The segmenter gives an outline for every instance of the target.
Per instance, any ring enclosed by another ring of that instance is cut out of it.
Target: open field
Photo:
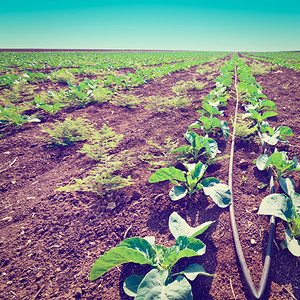
[[[174,272],[183,271],[188,264],[197,263],[215,277],[198,276],[191,284],[194,299],[251,299],[235,251],[228,207],[221,208],[200,190],[177,201],[170,201],[169,191],[174,185],[168,181],[149,183],[149,178],[160,168],[172,165],[184,171],[183,163],[194,163],[208,160],[205,155],[195,160],[188,156],[179,158],[170,151],[188,143],[184,136],[189,125],[197,121],[202,114],[198,112],[209,94],[225,86],[219,96],[229,104],[219,107],[223,112],[219,119],[228,123],[231,132],[227,140],[219,127],[209,135],[217,142],[220,152],[216,157],[227,156],[208,166],[204,178],[215,177],[223,183],[228,183],[229,161],[237,94],[240,100],[238,113],[245,113],[244,105],[249,97],[246,91],[237,90],[233,82],[242,80],[237,75],[236,60],[252,67],[254,78],[265,96],[276,104],[278,114],[267,119],[271,127],[289,126],[294,136],[287,136],[289,144],[277,143],[278,151],[288,151],[288,158],[300,157],[299,101],[300,93],[299,53],[291,55],[286,64],[259,60],[252,55],[215,52],[103,53],[58,53],[5,53],[0,53],[0,179],[1,200],[0,205],[0,299],[132,299],[123,292],[123,282],[130,274],[145,274],[152,268],[131,263],[115,267],[95,281],[89,281],[89,274],[96,259],[127,238],[154,236],[157,243],[170,247],[176,243],[168,227],[169,216],[175,211],[193,227],[208,221],[216,221],[198,238],[207,246],[205,255],[181,259],[174,267]],[[264,152],[255,130],[244,139],[237,139],[235,143],[232,195],[241,243],[253,282],[258,287],[262,272],[269,229],[269,216],[256,214],[262,200],[269,194],[269,187],[258,189],[259,183],[268,183],[267,171],[259,171],[253,161]],[[279,246],[285,239],[286,223],[278,218],[277,222],[269,277],[263,299],[300,299],[300,277],[299,258]],[[50,140],[46,128],[63,123],[68,117],[86,119],[93,127],[80,141]],[[101,139],[95,132],[103,134],[103,124],[114,131],[108,139],[114,141],[114,146],[99,143]],[[225,66],[231,65],[230,84],[224,85],[221,80]],[[90,181],[63,191],[56,190],[74,184],[76,179],[84,179],[93,176]],[[299,192],[300,174],[294,170],[290,175],[295,183],[295,191]],[[109,171],[107,177],[96,180],[92,170],[100,174]],[[96,145],[96,150],[82,151],[84,145]],[[279,184],[275,183],[276,193],[282,193]],[[204,135],[200,128],[191,130]]]

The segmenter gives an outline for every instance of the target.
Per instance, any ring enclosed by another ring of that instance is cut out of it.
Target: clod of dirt
[[[43,276],[43,275],[42,271],[39,271],[36,275],[36,280],[40,280]]]
[[[116,203],[114,202],[109,202],[107,206],[108,211],[109,210],[113,210],[116,206]]]
[[[256,245],[257,243],[257,242],[255,239],[251,239],[250,243],[252,244],[250,245]]]
[[[76,299],[81,298],[82,294],[82,291],[80,287],[78,287],[75,292],[75,295],[74,295]]]
[[[248,163],[245,159],[241,159],[239,163],[239,167],[244,168],[248,167]]]

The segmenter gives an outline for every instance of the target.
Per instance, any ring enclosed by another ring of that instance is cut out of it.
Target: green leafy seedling
[[[206,155],[210,158],[215,158],[216,155],[221,152],[218,149],[218,145],[216,141],[206,136],[205,137],[201,136],[194,132],[188,132],[184,134],[185,139],[191,144],[187,146],[182,146],[174,150],[173,153],[183,152],[183,155],[188,157],[189,156],[193,156],[193,160],[198,160],[199,156]]]
[[[291,178],[281,178],[280,184],[286,194],[271,194],[264,198],[261,203],[258,213],[264,215],[273,215],[282,219],[287,222],[289,229],[286,229],[285,231],[287,246],[289,250],[292,254],[296,256],[300,256],[300,241],[295,238],[300,237],[300,195],[295,192],[294,184]]]
[[[261,115],[260,113],[253,109],[249,109],[247,113],[243,114],[242,118],[244,119],[247,118],[253,119],[257,124],[261,124],[266,118],[272,117],[278,115],[278,113],[274,111],[267,111],[265,112]]]
[[[208,136],[210,133],[218,131],[220,128],[222,131],[223,135],[225,139],[228,139],[230,130],[229,131],[229,127],[226,121],[222,120],[221,121],[216,117],[210,118],[204,117],[206,116],[201,116],[198,121],[197,121],[189,126],[188,129],[189,130],[193,129],[194,128],[203,130]]]
[[[208,103],[204,103],[202,106],[202,110],[198,110],[197,112],[203,114],[205,116],[209,116],[207,117],[212,118],[219,115],[222,116],[223,116],[223,112],[219,110],[217,106],[213,106]]]
[[[281,141],[285,143],[289,143],[288,142],[285,136],[294,136],[294,135],[290,127],[284,126],[279,126],[275,131],[275,128],[270,127],[268,123],[267,122],[263,122],[263,124],[259,127],[261,132],[262,132],[261,139],[266,143],[273,146],[277,144],[280,140]]]
[[[275,174],[278,181],[285,175],[293,171],[300,171],[300,166],[296,157],[293,158],[293,160],[289,160],[286,152],[275,152],[270,156],[267,154],[263,154],[259,156],[257,160],[253,161],[255,162],[258,169],[262,171],[266,169],[267,167],[271,167]]]
[[[207,167],[208,166],[199,161],[197,164],[183,164],[187,170],[186,172],[180,170],[173,167],[166,168],[162,168],[158,170],[150,177],[149,182],[154,183],[169,180],[176,185],[170,190],[169,195],[171,200],[176,201],[183,198],[188,194],[191,195],[197,191],[203,189],[204,193],[212,198],[215,203],[220,207],[224,207],[228,206],[231,202],[231,193],[228,185],[220,183],[217,178],[211,177],[205,179],[200,182],[200,180],[204,174]],[[182,183],[183,186],[178,184],[178,181]]]
[[[163,245],[155,244],[155,237],[149,237],[142,238],[136,237],[126,239],[118,245],[105,253],[95,262],[90,272],[90,280],[94,280],[98,278],[114,267],[118,265],[130,262],[137,263],[142,265],[146,264],[150,265],[154,268],[144,276],[140,275],[132,275],[127,278],[124,283],[123,288],[126,294],[138,300],[147,299],[192,299],[193,297],[191,286],[187,279],[194,280],[198,275],[213,276],[205,271],[201,265],[197,264],[190,265],[183,271],[176,273],[172,273],[172,269],[179,259],[197,256],[205,255],[206,248],[205,244],[194,237],[204,232],[213,222],[209,221],[195,228],[189,226],[177,213],[173,213],[169,219],[169,225],[171,232],[176,239],[176,244],[168,248]]]

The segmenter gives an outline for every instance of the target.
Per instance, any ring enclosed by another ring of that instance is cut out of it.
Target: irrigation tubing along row
[[[267,247],[262,276],[260,282],[259,288],[257,292],[248,269],[241,245],[237,228],[235,217],[233,201],[229,208],[231,224],[236,251],[244,276],[247,284],[252,294],[256,299],[260,299],[264,292],[266,285],[270,267],[271,256],[272,246],[275,228],[275,218],[273,215],[270,220],[269,234]],[[235,141],[235,130],[237,119],[238,106],[239,100],[238,93],[236,93],[236,102],[234,122],[232,139],[230,160],[229,167],[229,177],[228,184],[233,198],[232,180],[233,166],[234,147]],[[271,189],[271,193],[274,193],[274,188],[273,177],[271,168],[269,168],[270,183]],[[237,71],[235,66],[235,87],[237,91]],[[263,144],[265,153],[267,151],[265,145]]]

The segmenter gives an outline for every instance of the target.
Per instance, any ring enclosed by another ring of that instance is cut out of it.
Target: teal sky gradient
[[[1,2],[0,13],[0,48],[28,48],[91,49],[142,49],[183,50],[213,50],[236,51],[265,51],[300,50],[300,1],[293,0],[284,2],[269,1],[257,1],[247,2],[218,0],[209,2],[199,0],[175,1],[162,0],[144,1],[94,1],[59,1],[55,0],[47,2],[35,1],[16,1]]]

